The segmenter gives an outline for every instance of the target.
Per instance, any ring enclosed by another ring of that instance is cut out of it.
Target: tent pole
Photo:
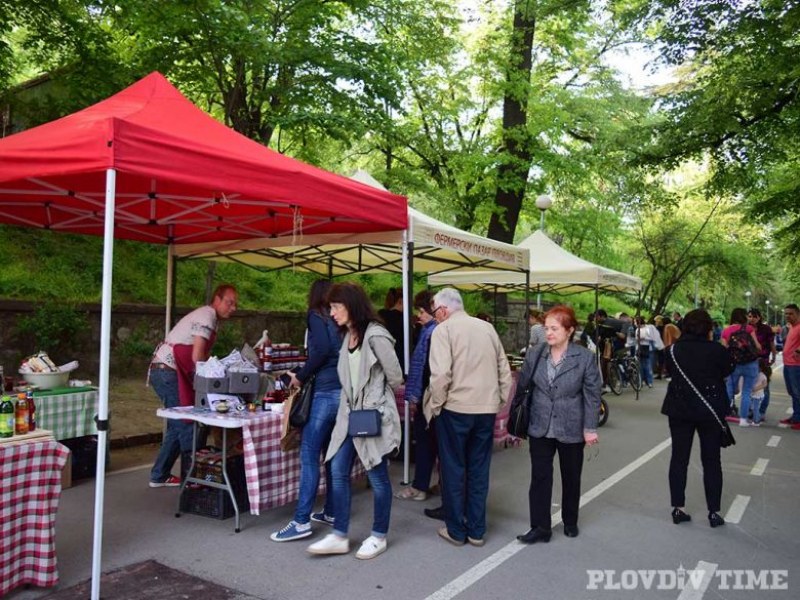
[[[99,600],[101,571],[104,495],[106,460],[106,451],[108,440],[108,402],[110,349],[113,257],[116,174],[115,169],[107,169],[106,174],[103,266],[100,354],[99,391],[99,401],[97,421],[98,437],[98,453],[97,451],[92,567],[91,600]]]
[[[412,277],[414,244],[409,239],[409,230],[407,229],[403,232],[402,253],[402,272],[403,294],[404,301],[403,306],[404,348],[404,372],[407,377],[410,364],[411,320],[413,301],[413,282]],[[404,432],[403,437],[404,445],[403,461],[404,465],[402,485],[410,485],[410,460],[411,438],[410,409],[410,403],[407,399],[404,404]]]
[[[168,246],[166,283],[166,301],[165,330],[164,337],[165,339],[171,329],[172,317],[175,301],[174,295],[175,285],[175,258],[174,245],[170,243]]]
[[[495,283],[494,287],[493,298],[494,302],[493,303],[493,318],[496,328],[498,311],[497,301],[498,287]],[[507,315],[507,310],[506,313]]]

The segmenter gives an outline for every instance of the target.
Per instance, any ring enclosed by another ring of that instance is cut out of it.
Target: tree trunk
[[[498,179],[495,194],[496,212],[492,213],[487,237],[512,244],[527,184],[528,172],[531,165],[532,155],[527,126],[527,113],[532,65],[532,50],[535,27],[535,15],[526,0],[515,0],[513,29],[503,105],[503,136],[504,155],[498,168]]]

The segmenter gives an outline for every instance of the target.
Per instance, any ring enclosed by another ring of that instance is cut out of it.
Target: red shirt
[[[800,366],[800,355],[794,351],[800,347],[800,322],[791,327],[784,343],[783,352],[783,362],[785,366]]]

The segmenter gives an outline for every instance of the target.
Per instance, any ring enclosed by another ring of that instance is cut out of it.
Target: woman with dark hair
[[[723,419],[727,412],[728,402],[724,379],[733,371],[733,366],[726,350],[710,339],[713,326],[710,316],[701,308],[689,312],[683,320],[682,334],[672,347],[665,349],[667,370],[671,377],[661,411],[668,418],[672,444],[669,478],[673,521],[676,525],[692,519],[684,510],[687,473],[694,433],[699,435],[704,485],[710,527],[724,525],[724,519],[719,515],[722,485],[720,454]]]
[[[391,287],[387,292],[383,308],[378,311],[378,315],[382,320],[385,327],[394,339],[394,346],[397,358],[401,366],[401,371],[405,372],[404,351],[404,338],[403,301],[402,288],[397,288]]]
[[[379,320],[362,288],[354,283],[333,284],[328,296],[332,318],[345,334],[339,355],[337,368],[342,387],[337,416],[326,458],[331,463],[334,506],[333,532],[309,547],[308,551],[313,554],[343,554],[349,552],[348,534],[351,503],[350,473],[357,454],[366,470],[374,496],[374,515],[371,535],[365,539],[355,557],[361,559],[372,559],[386,550],[392,499],[392,490],[388,472],[388,455],[399,447],[401,436],[400,421],[393,392],[402,384],[402,373],[395,353],[391,336]],[[369,437],[351,436],[348,431],[349,415],[352,410],[376,410],[381,414],[379,435]]]
[[[567,537],[575,537],[579,534],[577,525],[580,494],[580,484],[585,446],[598,444],[597,430],[601,395],[601,381],[600,372],[593,352],[571,341],[578,324],[573,310],[565,306],[556,306],[544,315],[545,342],[530,349],[527,353],[513,402],[530,402],[529,446],[531,463],[531,480],[529,491],[530,530],[516,538],[524,543],[550,542],[551,534],[551,509],[554,457],[558,452],[562,486],[562,510],[564,533]]]
[[[317,495],[320,475],[319,463],[321,451],[327,447],[336,419],[341,391],[337,368],[341,337],[337,325],[330,316],[330,309],[327,303],[327,294],[332,284],[327,280],[317,280],[312,284],[308,299],[307,326],[308,335],[307,342],[308,359],[303,367],[295,373],[290,373],[290,386],[300,387],[314,377],[311,410],[308,421],[302,431],[300,450],[300,476],[298,501],[293,519],[283,528],[271,534],[271,539],[276,542],[284,542],[305,538],[312,534],[311,521],[332,525],[334,520],[333,494],[330,464],[326,464],[326,499],[323,511],[312,513],[313,505]]]
[[[739,380],[743,379],[742,385],[741,402],[739,409],[739,426],[748,427],[748,414],[750,410],[752,388],[758,376],[759,370],[759,354],[762,349],[757,337],[755,328],[747,323],[747,311],[743,308],[734,308],[731,314],[730,325],[723,330],[720,341],[728,349],[731,359],[735,365],[733,372],[727,381],[727,394],[731,408],[735,407],[734,400]],[[760,423],[760,413],[753,417]],[[751,349],[746,349],[749,344]]]

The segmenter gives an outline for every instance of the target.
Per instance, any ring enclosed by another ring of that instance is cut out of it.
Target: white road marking
[[[767,466],[769,462],[769,459],[759,458],[756,462],[752,469],[751,468],[750,474],[756,476],[762,476],[764,473]]]
[[[773,435],[774,436],[771,436],[767,443],[767,447],[776,447],[780,444],[781,436],[777,436]]]
[[[518,541],[514,540],[461,575],[427,597],[426,600],[448,600],[459,594],[484,577],[507,560],[529,546]],[[581,496],[580,506],[583,506],[619,482],[652,459],[671,445],[671,438],[662,442]],[[558,525],[561,521],[561,511],[552,516],[552,526]]]
[[[694,580],[687,577],[684,587],[677,600],[702,600],[703,597],[712,579],[718,565],[714,563],[710,563],[700,560],[694,570],[695,572],[699,571],[703,573],[702,579],[697,587],[694,586]]]
[[[742,517],[750,501],[750,496],[737,495],[728,510],[724,518],[727,523],[732,523],[736,524],[740,523]]]

